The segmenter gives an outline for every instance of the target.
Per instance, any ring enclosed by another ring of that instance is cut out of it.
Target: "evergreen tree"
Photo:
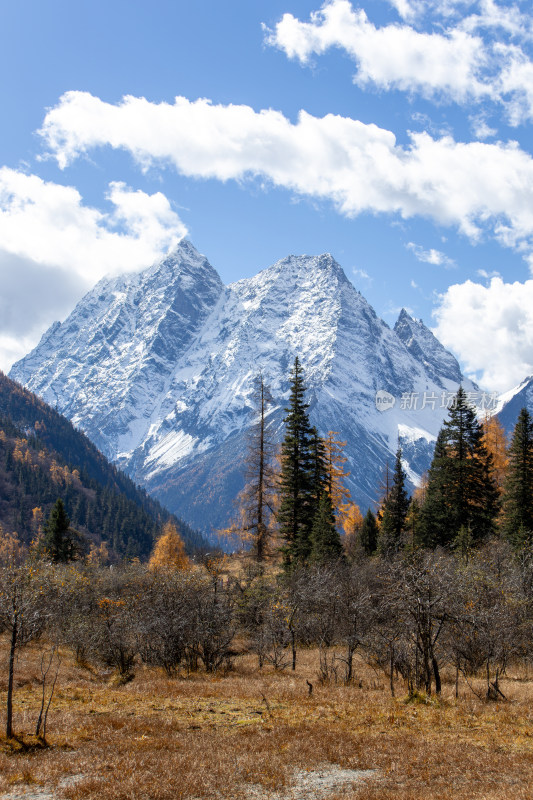
[[[310,534],[313,516],[312,489],[312,458],[311,447],[312,433],[307,412],[308,406],[304,401],[305,388],[303,380],[303,372],[297,356],[291,374],[291,388],[289,404],[285,418],[286,432],[281,451],[280,504],[278,515],[280,535],[284,543],[282,549],[285,570],[291,570],[298,562],[305,563],[310,553]]]
[[[371,555],[375,553],[377,548],[379,530],[376,518],[371,509],[368,510],[363,520],[360,537],[362,548],[366,555]]]
[[[484,444],[482,425],[476,419],[475,410],[468,404],[464,390],[459,387],[454,403],[437,439],[433,460],[428,475],[428,483],[420,520],[423,543],[427,546],[448,546],[453,543],[462,527],[469,530],[474,544],[494,530],[494,522],[498,509],[498,490],[492,474],[492,459]]]
[[[505,535],[516,544],[524,544],[530,542],[533,538],[533,420],[527,409],[523,408],[520,413],[514,430],[508,453],[509,458],[508,473],[504,486],[503,501],[503,515],[502,528]]]
[[[70,526],[70,520],[66,513],[63,502],[59,497],[52,509],[44,527],[43,547],[47,556],[54,562],[66,562],[75,558],[77,554],[76,537]]]
[[[330,561],[339,559],[342,553],[342,546],[339,534],[336,528],[335,519],[331,498],[327,491],[323,491],[320,498],[318,508],[313,521],[310,538],[311,546],[310,557],[310,561],[317,564],[322,564]]]
[[[405,487],[406,475],[401,462],[402,452],[399,446],[396,455],[393,481],[383,508],[383,515],[380,529],[379,542],[379,550],[383,553],[395,552],[399,549],[405,525],[410,503],[410,499]]]
[[[326,452],[324,440],[319,437],[316,427],[312,427],[311,432],[310,446],[311,470],[310,478],[309,519],[311,527],[319,509],[321,497],[324,492],[327,492],[331,500],[331,494],[329,490],[326,457]]]

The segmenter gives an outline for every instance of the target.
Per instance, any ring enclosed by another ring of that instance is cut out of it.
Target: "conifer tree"
[[[350,491],[344,486],[343,479],[348,477],[351,473],[344,471],[344,465],[347,460],[343,453],[347,442],[338,440],[338,432],[330,430],[324,440],[325,459],[327,478],[327,490],[330,495],[336,520],[342,524],[344,516],[349,511],[350,501]]]
[[[190,568],[190,561],[186,554],[184,543],[175,525],[168,521],[164,526],[162,533],[156,543],[148,565],[149,569],[154,570],[158,569],[179,570],[186,570]]]
[[[483,421],[483,432],[485,447],[492,457],[493,471],[494,480],[501,495],[506,478],[508,463],[507,440],[504,428],[497,417],[487,415]]]
[[[311,445],[312,433],[307,412],[308,406],[304,401],[305,388],[303,380],[303,371],[297,356],[291,374],[291,392],[285,420],[286,432],[282,445],[281,460],[281,472],[279,485],[280,497],[280,507],[278,513],[279,532],[283,542],[282,551],[285,570],[289,571],[299,562],[304,564],[310,554],[310,533],[312,522],[312,462]]]
[[[311,463],[310,484],[310,491],[309,522],[311,527],[318,511],[322,494],[326,491],[331,496],[329,490],[325,443],[323,439],[319,436],[316,427],[311,427],[310,451]]]
[[[421,533],[425,546],[451,546],[462,528],[469,530],[475,544],[494,530],[494,522],[498,509],[498,490],[492,474],[492,459],[484,444],[482,427],[476,418],[475,411],[467,402],[464,390],[460,386],[449,415],[438,435],[433,460],[429,472],[425,499],[421,514]]]
[[[349,503],[346,507],[343,515],[342,524],[342,528],[344,533],[343,544],[345,551],[348,555],[357,552],[361,545],[361,532],[363,521],[363,517],[358,505],[354,503]]]
[[[392,485],[384,504],[379,537],[379,550],[383,553],[389,553],[397,551],[400,547],[410,503],[410,499],[405,487],[406,475],[402,465],[402,452],[399,446],[396,454]]]
[[[361,529],[361,545],[366,555],[373,555],[377,549],[379,529],[376,518],[371,509],[368,509],[363,521]]]
[[[311,547],[309,560],[316,564],[321,564],[339,559],[342,553],[342,546],[339,534],[336,528],[334,514],[330,496],[327,491],[323,491],[321,495],[318,508],[314,518],[310,537]]]
[[[74,559],[77,554],[77,548],[76,535],[70,527],[70,520],[66,513],[64,505],[62,500],[59,497],[51,510],[44,527],[43,546],[46,555],[54,562],[66,562]]]
[[[272,535],[275,494],[276,490],[275,447],[268,425],[268,413],[273,401],[269,390],[260,372],[255,381],[253,397],[256,418],[247,436],[247,453],[245,461],[245,485],[238,497],[238,521],[220,533],[238,536],[245,544],[251,543],[253,553],[258,563],[262,562],[269,553],[269,546]]]
[[[523,408],[520,413],[514,430],[508,453],[509,459],[508,472],[504,487],[502,502],[503,506],[503,515],[502,528],[505,536],[518,545],[528,543],[533,540],[533,420],[527,409]]]

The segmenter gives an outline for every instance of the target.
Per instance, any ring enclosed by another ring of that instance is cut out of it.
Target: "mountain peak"
[[[263,272],[275,271],[279,274],[288,274],[312,276],[323,277],[329,275],[343,282],[349,282],[343,269],[335,259],[330,252],[317,255],[306,255],[308,254],[297,255],[291,254],[280,260]]]
[[[462,374],[458,363],[454,356],[440,343],[431,331],[423,322],[412,317],[403,307],[394,328],[395,332],[412,355],[423,365],[434,380],[441,385],[442,377],[459,384],[462,379]]]
[[[404,323],[415,322],[416,320],[411,316],[407,310],[403,307],[401,310],[395,327]]]
[[[262,369],[275,401],[271,419],[272,430],[280,438],[288,393],[290,369],[297,354],[304,369],[312,422],[320,431],[337,430],[344,441],[355,502],[366,507],[371,501],[384,464],[396,449],[399,432],[413,476],[426,469],[431,447],[445,410],[396,404],[384,413],[377,401],[384,391],[393,399],[455,389],[462,378],[457,362],[437,341],[430,330],[403,310],[393,332],[355,288],[331,254],[289,255],[255,275],[225,287],[207,260],[185,239],[164,258],[143,272],[103,282],[83,299],[69,317],[35,351],[13,367],[12,375],[69,416],[101,449],[181,515],[201,526],[225,527],[231,498],[242,488],[241,466],[251,414],[251,395],[254,376]]]

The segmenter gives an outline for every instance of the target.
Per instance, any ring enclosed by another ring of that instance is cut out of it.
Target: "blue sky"
[[[432,326],[468,372],[491,390],[504,391],[533,371],[533,16],[530,2],[435,0],[331,0],[327,3],[286,0],[197,0],[193,3],[129,0],[83,3],[23,0],[1,4],[0,49],[2,127],[0,146],[0,368],[6,369],[33,346],[52,320],[64,318],[76,302],[101,276],[145,267],[185,234],[208,258],[226,282],[249,276],[289,253],[331,252],[379,314],[392,326],[402,305]]]

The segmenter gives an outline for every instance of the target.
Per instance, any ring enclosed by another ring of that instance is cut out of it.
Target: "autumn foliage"
[[[186,570],[190,569],[191,563],[186,553],[184,543],[175,525],[171,522],[167,522],[163,527],[163,531],[156,543],[148,565],[151,570],[165,569],[170,570]]]

